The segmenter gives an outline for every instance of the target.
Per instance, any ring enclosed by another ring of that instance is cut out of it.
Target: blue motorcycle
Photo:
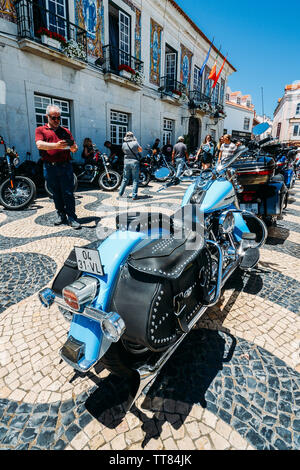
[[[191,184],[184,195],[181,208],[170,217],[160,213],[145,213],[137,217],[132,214],[121,214],[117,219],[117,230],[104,241],[95,246],[75,247],[69,256],[50,289],[44,289],[38,294],[42,303],[46,308],[55,303],[72,316],[67,339],[60,352],[62,358],[77,371],[84,374],[99,363],[115,374],[127,377],[132,383],[130,407],[146,386],[154,380],[163,366],[208,308],[216,304],[220,299],[222,287],[236,269],[250,270],[256,266],[259,260],[259,248],[266,242],[267,232],[265,224],[251,212],[240,210],[237,195],[241,190],[234,171],[230,168],[234,161],[246,150],[242,147],[226,163],[202,172]]]

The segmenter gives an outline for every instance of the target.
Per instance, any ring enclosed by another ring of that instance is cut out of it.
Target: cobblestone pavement
[[[112,232],[115,226],[114,206],[125,210],[127,202],[116,200],[117,194],[104,193],[93,189],[76,194],[77,212],[83,227],[79,232],[65,226],[53,227],[54,207],[49,198],[38,198],[33,206],[21,212],[10,212],[0,209],[0,449],[151,449],[155,450],[250,449],[300,449],[300,395],[299,325],[300,297],[300,182],[293,190],[296,202],[289,205],[283,218],[276,227],[270,229],[268,242],[262,251],[259,266],[249,275],[235,274],[228,282],[220,302],[208,311],[166,365],[152,387],[138,399],[134,407],[126,414],[124,410],[126,384],[99,367],[83,377],[59,359],[59,350],[66,338],[69,324],[55,306],[48,310],[42,308],[36,294],[43,286],[49,286],[74,245],[80,246],[104,238]],[[142,190],[143,200],[128,202],[130,211],[144,212],[149,207],[171,214],[178,208],[187,183],[157,194],[158,183],[151,183],[149,187]]]

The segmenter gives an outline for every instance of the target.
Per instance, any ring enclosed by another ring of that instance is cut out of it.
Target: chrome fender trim
[[[265,224],[261,219],[251,212],[250,211],[240,210],[236,210],[232,212],[240,213],[243,215],[247,215],[255,219],[261,226],[263,230],[263,235],[262,240],[256,245],[252,247],[254,248],[259,248],[263,246],[266,242],[268,235],[268,230]]]

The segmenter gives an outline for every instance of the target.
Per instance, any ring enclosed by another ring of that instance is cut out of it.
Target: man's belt
[[[46,163],[52,166],[57,166],[62,165],[68,163],[69,163],[69,159],[68,161],[54,162],[45,161],[44,163]]]

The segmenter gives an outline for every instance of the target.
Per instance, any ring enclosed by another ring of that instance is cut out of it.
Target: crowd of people
[[[75,200],[73,192],[73,172],[71,162],[71,153],[78,152],[78,147],[70,131],[60,125],[61,119],[61,109],[55,105],[49,105],[46,110],[47,124],[37,127],[35,135],[36,146],[40,152],[44,165],[44,176],[48,186],[52,190],[54,203],[57,213],[57,218],[53,224],[58,225],[67,224],[76,230],[81,228],[75,212]],[[127,132],[122,146],[114,144],[109,141],[104,142],[104,146],[110,151],[110,158],[112,162],[119,158],[124,159],[123,179],[119,191],[119,198],[123,197],[126,186],[132,181],[132,199],[137,201],[138,197],[140,158],[143,149],[132,132]],[[205,170],[210,168],[214,160],[220,162],[229,158],[236,150],[240,143],[235,144],[231,141],[231,137],[227,134],[221,137],[218,143],[213,141],[212,136],[208,134],[197,151],[195,161]],[[162,153],[168,162],[176,166],[176,177],[179,178],[183,170],[185,164],[189,159],[188,149],[184,137],[180,135],[174,147],[169,139],[160,149],[160,138],[156,139],[152,147],[153,156]],[[82,156],[86,163],[92,163],[95,156],[95,146],[90,138],[85,138],[83,143]]]

